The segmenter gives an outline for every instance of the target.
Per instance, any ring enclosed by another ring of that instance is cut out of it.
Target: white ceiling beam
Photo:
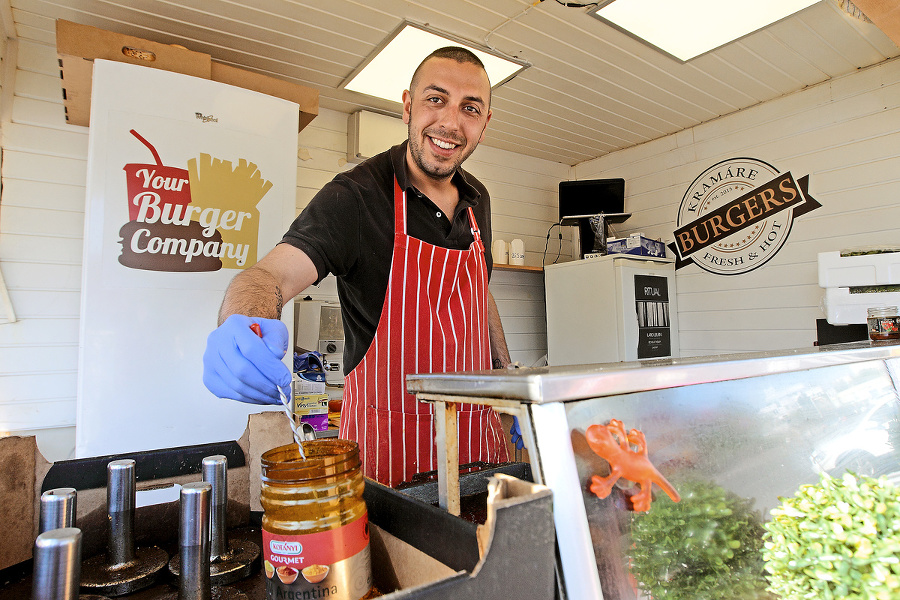
[[[4,39],[17,39],[17,35],[15,29],[14,19],[9,0],[0,0],[0,25]]]

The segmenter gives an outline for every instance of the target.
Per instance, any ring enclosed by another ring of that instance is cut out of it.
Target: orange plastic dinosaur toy
[[[612,418],[607,426],[595,424],[588,427],[585,436],[591,450],[610,464],[610,473],[607,477],[593,476],[590,490],[599,498],[606,498],[610,493],[617,480],[621,478],[637,483],[642,490],[630,497],[635,511],[644,512],[649,510],[652,502],[651,489],[653,482],[657,483],[675,503],[680,501],[680,496],[674,488],[657,470],[649,460],[645,437],[641,431],[632,429],[626,434],[623,422]],[[637,450],[632,450],[631,445],[637,446]]]

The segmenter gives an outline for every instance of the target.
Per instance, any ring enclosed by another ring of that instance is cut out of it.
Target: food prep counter
[[[179,581],[168,566],[143,564],[142,548],[172,558],[179,550],[179,513],[178,489],[201,481],[201,464],[206,456],[221,458],[226,467],[227,503],[225,518],[228,540],[261,548],[260,457],[263,452],[291,441],[292,433],[282,413],[266,412],[250,416],[247,430],[240,440],[47,463],[37,450],[34,437],[0,437],[0,514],[6,527],[4,544],[0,544],[0,600],[20,600],[31,596],[34,566],[32,552],[39,527],[41,496],[46,491],[76,488],[75,526],[81,530],[81,582],[84,586],[85,565],[99,557],[106,566],[110,547],[124,545],[124,536],[114,536],[111,523],[123,521],[109,512],[108,464],[133,460],[137,492],[128,538],[134,541],[136,560],[125,567],[105,568],[103,595],[140,600],[169,600],[177,596]],[[363,495],[368,509],[368,530],[374,592],[366,597],[411,600],[468,597],[499,600],[514,597],[552,598],[554,588],[552,494],[543,486],[528,482],[526,465],[509,464],[463,477],[463,486],[473,490],[479,504],[469,520],[451,515],[430,504],[434,486],[428,483],[397,491],[367,479]],[[213,598],[266,599],[266,580],[271,577],[258,552],[240,568],[240,577],[213,589]],[[300,594],[285,594],[284,598],[333,597],[327,578],[318,589]],[[147,497],[175,491],[174,501]],[[210,570],[221,572],[223,563],[218,562]],[[98,593],[82,587],[82,594]]]
[[[552,489],[562,596],[574,599],[602,598],[637,599],[655,591],[662,580],[672,588],[681,579],[698,591],[704,584],[701,572],[684,563],[677,535],[660,523],[681,523],[679,533],[711,535],[706,552],[730,567],[730,577],[717,572],[715,584],[725,598],[729,589],[746,597],[765,597],[760,555],[762,526],[781,497],[793,496],[800,485],[818,482],[821,471],[836,475],[848,472],[899,479],[900,411],[897,383],[900,379],[900,344],[863,342],[810,349],[624,363],[408,376],[407,386],[420,400],[435,403],[440,454],[445,468],[439,478],[441,505],[456,512],[455,440],[445,434],[454,430],[453,404],[482,403],[518,417],[536,481]],[[665,481],[690,502],[668,502]],[[722,549],[715,549],[716,536],[730,529],[735,537],[721,539]],[[711,507],[725,508],[719,517],[707,515]],[[645,494],[652,481],[653,495]]]

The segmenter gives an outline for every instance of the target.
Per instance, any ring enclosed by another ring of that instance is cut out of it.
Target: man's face
[[[476,65],[445,58],[432,58],[422,66],[413,90],[403,91],[404,108],[403,121],[408,124],[409,136],[409,154],[413,162],[412,167],[433,179],[445,179],[450,177],[483,139],[486,126],[492,114],[489,109],[490,85],[486,73]]]

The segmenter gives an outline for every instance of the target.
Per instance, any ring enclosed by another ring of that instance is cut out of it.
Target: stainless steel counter
[[[838,365],[900,357],[900,342],[856,342],[822,347],[685,358],[556,367],[548,367],[432,374],[415,374],[407,377],[408,392],[508,399],[526,403],[562,402],[721,381],[800,371]]]

